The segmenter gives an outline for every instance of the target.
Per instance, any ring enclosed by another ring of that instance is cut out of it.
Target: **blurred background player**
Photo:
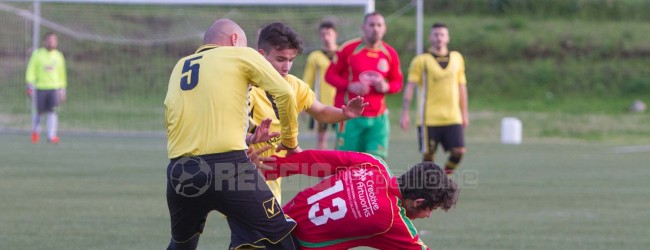
[[[31,141],[35,144],[39,142],[40,132],[40,117],[44,112],[47,117],[47,132],[48,134],[47,141],[53,144],[57,144],[61,141],[57,134],[58,121],[57,108],[61,102],[65,101],[66,95],[67,80],[65,59],[63,55],[58,49],[58,36],[54,33],[50,32],[45,34],[44,39],[44,47],[40,48],[32,53],[26,71],[26,81],[27,85],[26,94],[32,98],[33,107],[32,122],[32,128]]]
[[[320,123],[335,123],[359,116],[367,105],[361,97],[353,99],[345,106],[338,108],[320,103],[316,98],[314,93],[306,83],[289,73],[295,57],[302,52],[302,42],[294,30],[282,23],[271,23],[260,30],[258,41],[258,50],[265,58],[285,80],[286,85],[294,91],[298,112],[305,111]],[[255,86],[251,91],[251,98],[250,107],[253,123],[258,125],[268,118],[272,118],[270,133],[276,135],[280,131],[279,124],[280,114],[277,113],[277,107],[274,97],[269,93]],[[279,137],[272,137],[266,142],[253,144],[253,148],[260,149],[268,145],[272,148],[264,152],[262,156],[269,156],[275,153],[283,156],[285,152],[277,152],[283,145],[278,145]],[[281,202],[280,178],[276,180],[267,182],[277,199]]]
[[[276,167],[264,172],[265,178],[270,179],[300,174],[312,176],[325,177],[321,182],[300,192],[282,208],[298,225],[293,233],[303,249],[346,249],[362,246],[372,247],[378,249],[406,249],[419,250],[428,248],[421,240],[411,220],[419,218],[428,218],[434,210],[441,208],[446,211],[455,205],[458,195],[458,187],[444,172],[441,168],[431,162],[419,163],[399,177],[393,176],[389,168],[381,158],[366,153],[336,151],[307,150],[284,158],[262,158],[267,165]],[[257,157],[250,157],[255,161]]]
[[[415,86],[419,86],[421,91],[418,102],[420,106],[417,120],[419,145],[423,155],[423,161],[434,161],[435,152],[440,143],[445,151],[449,150],[450,154],[444,170],[450,175],[458,167],[461,160],[466,151],[464,144],[464,130],[469,124],[467,105],[467,93],[464,60],[461,54],[456,51],[449,51],[447,46],[450,40],[447,26],[442,23],[436,23],[432,26],[429,38],[431,45],[429,52],[416,56],[411,62],[408,77],[408,84],[404,92],[402,112],[400,124],[404,131],[408,131],[410,124],[409,110]]]
[[[384,95],[397,93],[401,90],[403,77],[397,52],[390,46],[382,40],[386,30],[384,18],[381,14],[374,12],[365,15],[362,27],[362,37],[347,42],[341,46],[326,74],[326,81],[335,87],[337,91],[335,98],[335,106],[339,107],[345,103],[346,95],[348,99],[358,96],[363,96],[370,104],[364,111],[361,117],[338,124],[336,148],[342,150],[364,152],[370,153],[385,158],[387,157],[390,129],[389,116]]]
[[[282,132],[277,141],[289,149],[298,148],[297,133],[297,113],[294,93],[268,61],[264,60],[255,50],[247,47],[247,38],[240,26],[228,19],[219,19],[205,32],[203,44],[194,53],[179,60],[172,71],[164,104],[169,164],[167,168],[167,202],[170,216],[172,238],[167,249],[196,249],[208,215],[214,209],[226,215],[231,234],[230,249],[253,248],[280,249],[297,249],[291,233],[296,222],[285,217],[272,193],[246,154],[247,146],[245,142],[247,137],[249,92],[251,84],[262,88],[275,98]],[[210,183],[202,193],[188,195],[180,187],[180,183]],[[212,177],[207,175],[195,175],[190,178],[183,177],[185,169],[197,169],[204,165],[215,178],[220,175],[221,180],[208,181]],[[174,177],[182,182],[172,186]]]
[[[324,21],[319,26],[319,35],[321,43],[321,49],[314,51],[308,55],[303,76],[303,80],[312,88],[318,100],[325,105],[333,106],[334,102],[334,97],[336,93],[336,89],[325,81],[325,74],[335,54],[338,47],[337,42],[338,35],[334,23],[329,21]],[[317,149],[325,149],[328,147],[327,134],[327,129],[330,124],[318,122],[317,127]],[[310,128],[314,128],[314,120],[310,118]]]

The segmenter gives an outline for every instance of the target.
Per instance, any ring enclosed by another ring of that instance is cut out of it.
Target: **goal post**
[[[0,2],[0,20],[5,26],[0,32],[0,54],[3,58],[0,73],[0,88],[0,130],[11,129],[22,131],[29,130],[30,108],[26,103],[24,73],[28,57],[33,49],[38,47],[45,32],[52,31],[59,35],[59,49],[65,54],[68,71],[68,99],[60,108],[60,127],[61,131],[113,131],[164,132],[162,103],[166,90],[170,71],[178,59],[193,52],[201,43],[205,31],[217,18],[229,18],[240,24],[249,36],[249,46],[253,47],[257,30],[267,23],[278,21],[286,23],[294,29],[304,41],[305,54],[320,47],[318,24],[325,19],[336,22],[340,43],[359,36],[364,13],[374,11],[374,0],[241,0],[235,1],[213,0],[85,0],[52,0],[30,1],[7,0]],[[301,77],[306,55],[301,55],[294,64],[292,73]]]

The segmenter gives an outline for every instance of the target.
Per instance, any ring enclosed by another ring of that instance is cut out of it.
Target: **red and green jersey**
[[[360,39],[354,39],[342,45],[332,62],[326,74],[326,81],[337,89],[334,106],[339,107],[345,105],[347,89],[350,83],[360,81],[359,76],[365,72],[370,71],[379,73],[389,84],[388,94],[398,93],[402,87],[403,76],[401,71],[399,58],[396,51],[390,46],[382,41],[380,45],[377,49],[368,48]],[[361,116],[374,117],[383,114],[386,109],[385,94],[377,92],[371,87],[370,93],[364,96],[364,100],[370,104],[364,110]],[[352,93],[348,93],[348,98],[353,98],[358,96]]]
[[[303,249],[345,249],[361,246],[366,246],[382,249],[429,249],[420,241],[416,230],[401,205],[402,198],[397,181],[383,160],[369,154],[353,152],[308,150],[282,158],[278,158],[276,162],[278,170],[264,172],[265,178],[270,179],[298,174],[325,177],[321,182],[300,192],[284,206],[283,211],[298,223],[294,232]]]

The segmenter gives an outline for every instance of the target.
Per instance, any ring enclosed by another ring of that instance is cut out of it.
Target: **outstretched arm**
[[[345,105],[341,108],[336,108],[332,106],[328,106],[321,103],[316,100],[306,111],[316,120],[322,123],[335,123],[347,120],[353,118],[355,118],[361,115],[365,107],[369,105],[369,103],[364,101],[363,97],[357,96],[349,101],[347,105]]]

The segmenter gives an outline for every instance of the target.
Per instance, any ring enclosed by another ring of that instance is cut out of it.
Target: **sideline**
[[[629,146],[617,147],[613,148],[613,152],[616,153],[622,154],[627,153],[633,153],[646,152],[650,152],[650,145],[640,145],[636,146]]]

